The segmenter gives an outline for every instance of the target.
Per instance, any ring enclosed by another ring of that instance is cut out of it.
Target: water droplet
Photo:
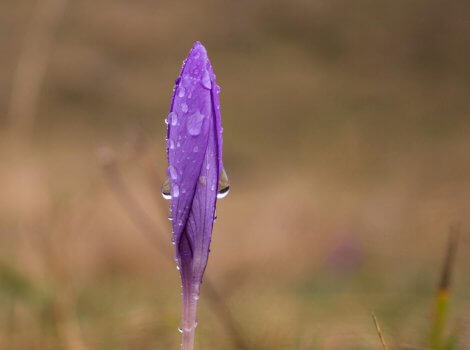
[[[211,89],[212,85],[209,73],[207,70],[205,70],[201,81],[204,88],[205,87],[207,89]]]
[[[169,141],[169,147],[170,149],[174,149],[175,147],[174,141],[171,139]]]
[[[180,142],[177,142],[177,147],[179,148],[181,146]]]
[[[199,294],[195,293],[197,294],[193,294],[193,299],[195,300],[199,300]]]
[[[172,180],[176,180],[178,177],[177,171],[174,166],[170,165],[168,169],[169,173],[170,176]]]
[[[175,198],[179,197],[179,186],[176,184],[175,183],[173,187],[172,185],[172,197]]]
[[[194,146],[193,151],[195,153],[197,153],[199,150],[198,146]]]
[[[169,200],[171,199],[171,195],[170,188],[171,188],[170,184],[170,180],[168,179],[166,179],[163,183],[161,189],[162,196],[165,200]]]
[[[215,89],[217,94],[220,94],[221,90],[221,87],[218,85],[216,85],[216,89]]]
[[[183,330],[181,326],[180,327],[179,325],[178,330],[182,335],[183,331]]]
[[[199,179],[199,183],[203,185],[206,185],[207,184],[207,180],[205,176],[200,176]]]
[[[228,194],[230,189],[230,185],[228,177],[226,172],[225,169],[222,169],[219,179],[218,185],[218,189],[217,198],[221,199],[225,198]]]
[[[168,116],[168,120],[170,121],[172,126],[173,126],[177,125],[178,120],[178,116],[177,113],[173,112],[171,112]]]
[[[187,125],[187,130],[190,135],[196,136],[200,134],[202,126],[203,121],[205,117],[203,114],[201,114],[199,110],[188,118]]]
[[[184,87],[182,86],[180,86],[178,90],[178,97],[182,98],[183,97],[185,96],[185,91],[186,91]]]
[[[206,166],[206,170],[209,170],[210,168],[210,163],[207,163]]]
[[[181,105],[181,109],[183,113],[186,113],[188,111],[188,107],[186,103],[182,103]]]
[[[166,118],[165,117],[164,121],[167,126],[168,124],[168,119]]]

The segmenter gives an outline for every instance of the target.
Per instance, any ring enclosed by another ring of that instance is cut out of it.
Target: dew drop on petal
[[[188,107],[186,103],[182,103],[181,105],[181,109],[183,113],[186,113],[188,111]]]
[[[190,135],[196,136],[200,134],[202,126],[203,121],[205,117],[203,114],[201,114],[199,110],[198,111],[190,116],[189,117],[187,123],[187,130]]]
[[[173,187],[172,185],[172,196],[170,197],[175,198],[179,197],[179,186],[176,184],[175,183]]]
[[[211,89],[212,85],[209,73],[207,70],[205,70],[203,75],[201,83],[202,83],[203,87],[205,87],[207,89]]]
[[[207,184],[207,180],[205,176],[200,176],[199,179],[199,183],[203,185],[206,185]]]
[[[193,152],[196,153],[200,150],[199,149],[197,145],[195,147],[194,145]]]
[[[182,86],[180,86],[178,90],[178,97],[182,98],[183,97],[185,96],[185,92],[186,92],[185,88]]]
[[[226,172],[223,168],[220,174],[218,185],[217,196],[218,200],[219,199],[225,198],[228,194],[230,189],[230,185],[228,177]]]
[[[174,141],[171,139],[169,139],[169,147],[170,149],[174,149],[175,147]]]
[[[178,117],[177,113],[173,112],[171,112],[168,117],[168,119],[171,123],[172,127],[173,126],[177,125],[178,121]]]
[[[171,180],[167,179],[163,182],[161,189],[162,196],[165,200],[169,200],[171,199],[171,195],[170,188],[171,190],[170,181]]]
[[[172,180],[176,180],[178,177],[177,171],[174,166],[170,165],[168,169],[169,170],[169,174]]]

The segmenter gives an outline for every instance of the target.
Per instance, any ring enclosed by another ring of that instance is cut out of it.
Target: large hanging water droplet
[[[218,185],[217,198],[221,199],[225,198],[228,194],[230,189],[230,185],[228,177],[226,172],[225,169],[222,169],[219,179]]]
[[[187,130],[190,135],[196,136],[200,134],[203,122],[203,121],[205,117],[199,110],[197,112],[188,117],[187,126]]]
[[[171,180],[167,179],[163,182],[161,189],[162,197],[166,200],[170,200],[171,198],[171,186],[170,181]]]
[[[202,83],[203,87],[210,90],[212,86],[212,85],[209,73],[207,70],[205,70],[203,75],[201,83]]]

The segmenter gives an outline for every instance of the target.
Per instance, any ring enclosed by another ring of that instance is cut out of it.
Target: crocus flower
[[[196,322],[197,302],[204,272],[207,264],[216,208],[217,197],[223,197],[228,191],[228,182],[222,161],[222,132],[219,97],[220,88],[216,83],[216,78],[204,47],[201,43],[195,42],[176,80],[169,114],[167,120],[168,128],[167,133],[168,179],[163,188],[163,195],[171,199],[171,214],[174,244],[176,249],[176,263],[181,275],[182,287],[182,319],[181,330],[183,334],[182,350],[193,350]]]

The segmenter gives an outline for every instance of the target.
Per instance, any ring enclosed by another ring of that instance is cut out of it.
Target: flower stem
[[[181,326],[182,336],[182,343],[181,350],[194,350],[194,345],[195,331],[197,324],[197,307],[199,295],[199,285],[193,285],[188,289],[183,288],[182,313],[182,322]]]

